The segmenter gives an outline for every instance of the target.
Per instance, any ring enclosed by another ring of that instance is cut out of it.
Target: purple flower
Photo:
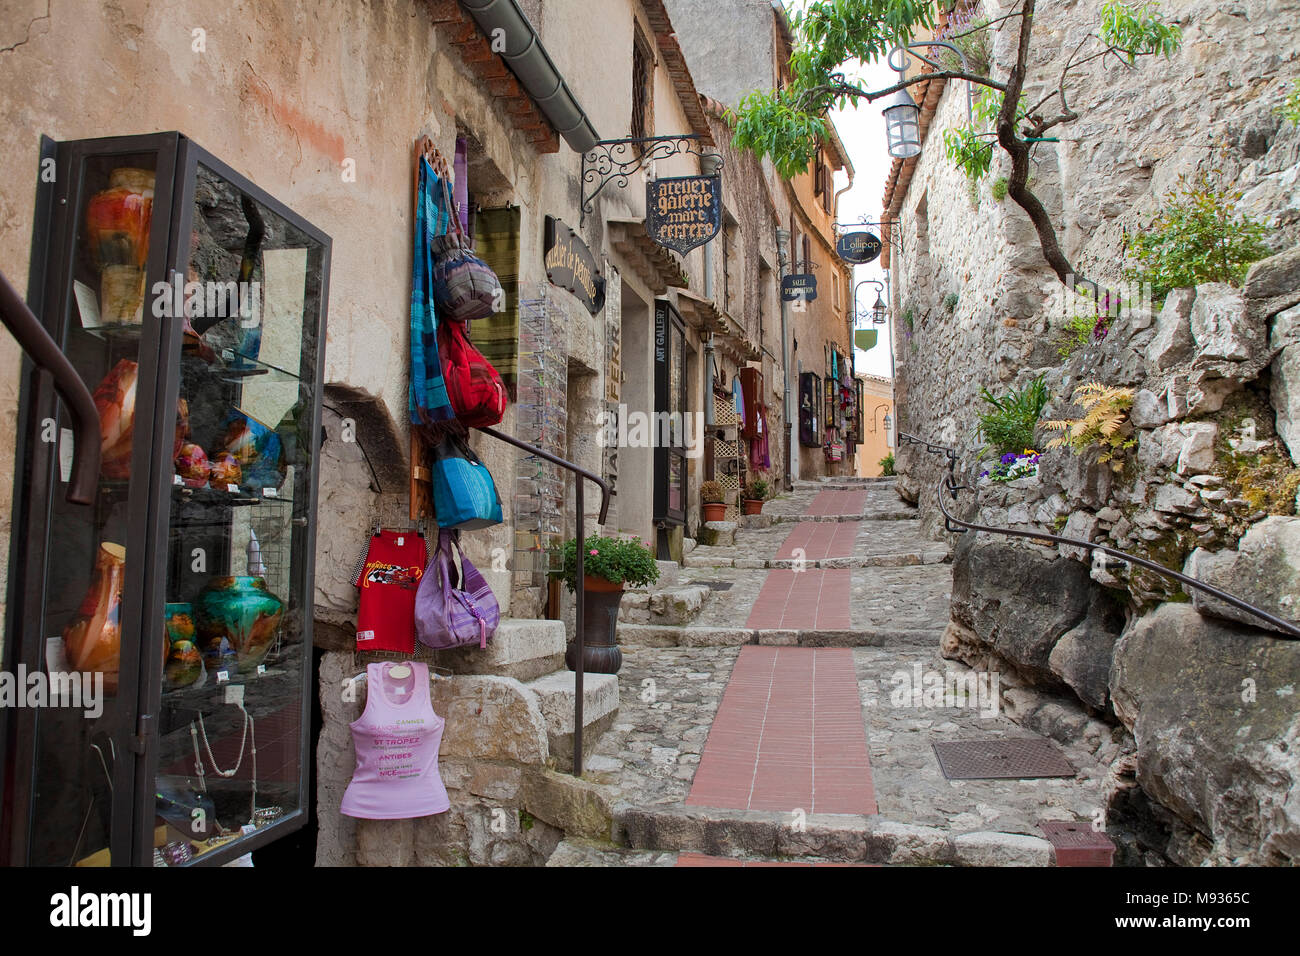
[[[1006,453],[1001,458],[1002,465],[1010,464],[1016,461],[1018,456],[1014,453]]]

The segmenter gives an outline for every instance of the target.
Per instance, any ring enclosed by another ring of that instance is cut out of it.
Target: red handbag
[[[503,419],[508,402],[507,391],[497,370],[468,339],[465,322],[443,321],[437,329],[438,347],[446,390],[457,420],[469,427],[490,427],[499,424]]]

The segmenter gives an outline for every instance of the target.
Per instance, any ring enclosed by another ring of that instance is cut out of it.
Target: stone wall
[[[996,151],[992,173],[975,191],[945,156],[940,131],[965,121],[965,88],[949,83],[900,209],[902,249],[893,273],[899,429],[957,449],[965,491],[956,506],[964,518],[992,526],[1054,534],[1117,548],[1227,589],[1292,624],[1300,621],[1296,454],[1300,360],[1295,328],[1300,311],[1300,131],[1276,114],[1300,58],[1297,2],[1220,4],[1190,0],[1162,7],[1184,29],[1184,49],[1168,62],[1141,62],[1135,71],[1095,62],[1070,88],[1080,121],[1059,128],[1060,143],[1039,144],[1030,186],[1048,208],[1066,254],[1085,275],[1124,291],[1128,305],[1104,335],[1063,358],[1058,349],[1071,298],[1047,268],[1030,221],[1010,199],[994,200],[990,187],[1008,168]],[[1086,549],[969,532],[956,542],[951,620],[943,641],[945,655],[1001,671],[1016,718],[1042,733],[1076,735],[1093,720],[1119,729],[1120,747],[1097,755],[1113,767],[1107,820],[1128,863],[1295,863],[1300,853],[1300,826],[1294,793],[1300,723],[1289,704],[1300,656],[1259,619],[1147,569]],[[1124,236],[1143,227],[1180,175],[1204,171],[1242,190],[1241,208],[1267,223],[1273,257],[1255,264],[1241,290],[1217,283],[1173,291],[1162,303],[1146,303],[1122,282]],[[982,474],[996,464],[976,435],[983,386],[1000,395],[1043,374],[1052,396],[1044,418],[1076,417],[1075,388],[1089,381],[1132,390],[1133,402],[1120,434],[1133,440],[1113,469],[1094,448],[1078,457],[1063,449],[1043,453],[1036,476],[1000,483]],[[1054,78],[1097,12],[1094,3],[1044,4],[1035,23],[1034,83]],[[933,491],[947,464],[916,445],[900,445],[900,494],[919,503],[931,534],[943,533]],[[1010,61],[1015,30],[1003,29],[994,43],[995,60]],[[1006,4],[986,3],[991,16]]]
[[[1269,224],[1271,246],[1276,252],[1300,242],[1300,130],[1276,114],[1300,57],[1300,4],[1293,0],[1246,0],[1229,11],[1211,0],[1186,0],[1161,7],[1184,31],[1184,47],[1170,60],[1141,60],[1133,70],[1100,60],[1075,73],[1070,102],[1082,119],[1052,131],[1061,141],[1035,147],[1031,187],[1050,213],[1065,252],[1080,271],[1102,283],[1121,283],[1123,237],[1149,222],[1163,195],[1176,185],[1179,175],[1212,170],[1244,192],[1241,207]],[[1028,217],[1008,198],[994,200],[991,185],[1010,168],[1002,153],[995,149],[993,168],[973,196],[964,175],[946,157],[940,131],[966,122],[965,85],[949,82],[900,209],[902,251],[893,267],[894,336],[900,429],[970,452],[976,447],[974,414],[983,385],[1000,391],[1060,363],[1052,339],[1061,324],[1055,297],[1059,284],[1046,265]],[[1041,5],[1035,23],[1030,100],[1045,81],[1055,83],[1064,58],[1095,22],[1097,4],[1079,0]],[[939,526],[928,489],[940,473],[924,453],[904,445],[898,454],[905,492],[919,498],[930,530]],[[1015,28],[998,31],[993,51],[998,62],[1012,62]],[[988,0],[984,12],[995,17],[1006,4]]]

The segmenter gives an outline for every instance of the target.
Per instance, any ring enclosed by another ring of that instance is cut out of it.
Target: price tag
[[[227,490],[229,493],[236,494],[239,492],[239,486],[235,484],[227,484]]]
[[[401,548],[404,544],[404,536],[399,536],[396,541],[396,545]]]
[[[263,664],[259,664],[256,671],[258,675],[262,675],[266,673],[266,666]]]
[[[277,489],[273,488],[263,488],[263,498],[277,498]]]
[[[216,674],[218,684],[230,681],[228,670],[220,670]]]
[[[59,459],[61,479],[64,483],[70,481],[75,451],[75,438],[73,430],[69,428],[60,428]]]
[[[173,484],[179,486],[183,486],[183,480],[179,474],[175,474],[173,477]]]

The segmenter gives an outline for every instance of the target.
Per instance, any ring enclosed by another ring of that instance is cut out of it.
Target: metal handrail
[[[585,548],[584,479],[588,479],[598,484],[602,497],[598,520],[602,525],[606,522],[611,494],[608,483],[593,473],[569,461],[551,454],[540,448],[489,427],[480,427],[479,431],[570,471],[575,475],[576,538],[575,623],[576,660],[575,673],[574,739],[573,775],[580,778],[583,764],[584,640],[584,562]]]
[[[23,350],[28,353],[37,367],[51,374],[56,389],[72,414],[75,436],[72,474],[66,499],[73,504],[88,505],[95,501],[101,457],[101,440],[99,415],[90,391],[67,357],[4,275],[0,272],[0,321],[9,330]]]
[[[953,515],[945,505],[943,492],[947,490],[955,501],[959,491],[972,489],[955,481],[955,468],[958,456],[955,450],[900,431],[899,438],[906,442],[924,446],[929,453],[943,454],[947,457],[949,474],[936,485],[936,502],[945,519],[945,530],[964,534],[967,530],[1040,540],[1082,549],[1089,552],[1098,551],[1126,562],[1140,566],[1204,592],[1234,607],[1267,622],[1291,638],[1300,639],[1300,628],[1291,622],[1265,611],[1226,591],[1137,555],[1096,543],[1042,532],[1001,528],[965,521]]]

